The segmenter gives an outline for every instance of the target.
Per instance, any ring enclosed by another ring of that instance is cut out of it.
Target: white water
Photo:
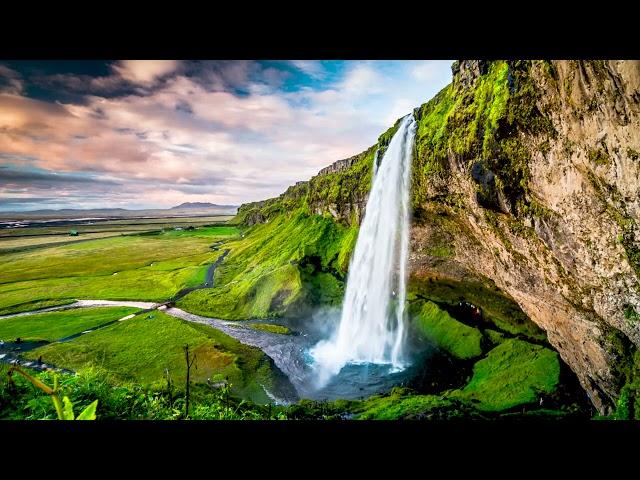
[[[350,266],[340,323],[332,337],[317,344],[310,352],[315,361],[319,386],[324,385],[346,365],[350,363],[388,364],[397,370],[404,368],[406,277],[410,220],[409,211],[410,172],[414,137],[416,126],[412,115],[407,115],[393,137],[378,167],[374,162],[373,183]]]

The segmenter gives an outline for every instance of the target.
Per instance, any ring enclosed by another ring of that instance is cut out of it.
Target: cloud
[[[51,74],[49,75],[38,75],[32,78],[31,82],[35,85],[48,89],[58,90],[61,89],[67,93],[86,94],[94,94],[109,95],[129,93],[134,93],[134,91],[126,80],[115,74],[104,76],[93,77],[89,75],[67,74]],[[82,101],[81,97],[77,99]]]
[[[93,85],[93,93],[83,96],[81,102],[51,103],[15,94],[0,94],[0,164],[11,162],[15,188],[31,189],[32,194],[44,198],[47,185],[57,185],[68,201],[78,201],[79,206],[168,206],[185,201],[209,201],[217,203],[238,204],[278,195],[294,182],[307,179],[329,163],[355,154],[375,143],[377,137],[397,119],[433,96],[450,79],[450,65],[446,62],[434,62],[432,80],[418,80],[413,73],[421,62],[349,62],[335,66],[330,80],[324,79],[292,89],[282,87],[295,74],[276,66],[249,61],[231,62],[184,62],[160,67],[123,62],[116,64],[110,77],[65,77],[72,84],[76,80]],[[135,78],[137,86],[112,97],[97,93],[99,81],[113,90]],[[313,71],[320,62],[298,64],[298,70]],[[32,172],[19,181],[16,171]],[[41,171],[56,172],[63,177],[53,177]],[[0,187],[0,196],[10,193]],[[64,76],[55,80],[64,83]]]
[[[15,95],[20,95],[23,91],[24,87],[21,75],[17,72],[11,69],[4,65],[0,64],[0,93],[5,93]]]
[[[289,62],[296,68],[300,70],[306,74],[316,79],[324,77],[326,72],[320,61],[312,60],[293,60]]]
[[[359,96],[370,94],[380,93],[382,90],[381,84],[383,83],[383,79],[379,72],[374,69],[370,64],[356,64],[347,74],[344,80],[339,84],[338,88],[343,91],[350,94],[355,94]]]
[[[130,82],[142,85],[147,86],[153,83],[159,78],[169,74],[178,69],[180,62],[175,60],[123,60],[113,66],[114,71],[118,73],[121,77]]]
[[[33,185],[37,183],[44,185],[48,185],[54,183],[78,183],[82,184],[89,183],[94,183],[98,180],[86,176],[60,173],[56,172],[43,170],[27,171],[19,169],[15,169],[4,165],[0,165],[0,177],[5,187],[9,188],[11,187],[15,188],[18,184],[24,184]],[[98,181],[101,183],[114,185],[116,182],[106,181]]]
[[[418,62],[411,68],[411,72],[412,76],[418,80],[423,81],[429,81],[434,79],[438,75],[440,66],[437,62],[431,61],[421,61],[423,62]]]
[[[0,199],[0,206],[5,206],[24,205],[42,203],[50,203],[56,200],[56,197],[5,197]]]

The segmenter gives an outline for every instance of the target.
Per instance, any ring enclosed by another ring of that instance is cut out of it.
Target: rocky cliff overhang
[[[577,376],[600,412],[610,412],[619,400],[622,389],[640,398],[631,388],[640,382],[640,367],[635,360],[640,341],[640,61],[505,61],[461,60],[452,65],[453,82],[415,112],[418,123],[412,172],[412,203],[414,215],[411,244],[410,267],[413,279],[446,273],[462,278],[469,275],[488,279],[517,302],[524,312],[547,332],[548,338]],[[240,212],[252,212],[247,217],[259,222],[301,207],[312,213],[329,216],[344,224],[358,224],[363,216],[376,150],[382,155],[395,130],[392,126],[367,152],[334,163],[308,182],[289,188],[283,195],[259,205],[241,206]],[[431,253],[439,242],[446,242],[448,257],[435,259]]]

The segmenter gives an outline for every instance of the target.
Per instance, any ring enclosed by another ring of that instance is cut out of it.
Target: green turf
[[[451,397],[473,402],[478,409],[486,411],[502,411],[516,406],[535,402],[539,399],[540,395],[553,393],[559,383],[560,365],[558,354],[547,348],[517,339],[508,339],[490,351],[488,355],[474,365],[473,376],[470,381],[463,389],[451,392]]]
[[[271,324],[267,324],[261,323],[263,324],[256,324],[248,325],[253,329],[265,331],[272,333],[288,335],[292,333],[288,327],[279,325]]]
[[[16,304],[0,309],[0,315],[25,312],[43,309],[53,307],[67,305],[75,303],[75,299],[70,299],[60,298],[62,299],[40,300],[27,301],[25,302]]]
[[[72,309],[54,312],[48,312],[4,319],[0,319],[0,340],[11,341],[19,337],[24,340],[35,341],[39,340],[54,341],[98,326],[119,319],[137,311],[139,309],[126,307],[98,307],[92,308]]]
[[[468,359],[476,357],[482,354],[481,342],[482,334],[478,329],[468,326],[454,319],[445,311],[432,302],[426,301],[417,301],[410,304],[409,312],[418,331],[429,340],[458,359]]]
[[[313,285],[306,280],[311,259],[315,262],[311,268],[341,276],[346,269],[357,229],[340,226],[330,219],[298,210],[288,215],[278,215],[268,223],[257,225],[243,232],[242,236],[224,245],[231,251],[215,273],[214,288],[192,292],[178,302],[179,307],[194,313],[228,319],[263,318],[281,314],[302,301],[313,300]],[[335,286],[332,291],[339,292],[340,286]]]
[[[441,410],[450,411],[455,409],[456,402],[441,396],[431,395],[412,395],[404,396],[394,392],[389,395],[374,396],[367,399],[360,404],[356,409],[358,412],[355,418],[365,420],[386,420],[424,418]]]
[[[47,302],[70,298],[85,299],[138,300],[161,301],[169,298],[185,287],[195,286],[204,280],[207,266],[216,260],[222,251],[214,251],[209,246],[215,242],[231,238],[238,232],[235,227],[222,226],[204,228],[192,231],[169,231],[158,235],[109,238],[25,252],[2,255],[3,271],[0,277],[0,314],[23,310],[20,305],[32,302]]]
[[[191,352],[195,353],[197,369],[192,370],[192,380],[205,381],[210,378],[214,382],[228,378],[235,392],[261,402],[268,400],[259,382],[270,388],[270,365],[265,355],[257,349],[246,346],[219,331],[205,325],[193,324],[155,311],[150,313],[140,314],[133,318],[84,335],[68,342],[50,344],[28,352],[26,356],[33,358],[41,356],[45,362],[74,370],[92,366],[107,370],[117,382],[133,381],[143,384],[162,382],[167,368],[175,383],[185,382],[186,372],[183,345],[189,344]]]

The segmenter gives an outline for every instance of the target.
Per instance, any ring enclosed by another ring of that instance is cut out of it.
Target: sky
[[[88,61],[0,61],[0,211],[19,211],[49,208],[167,208],[187,201],[238,205],[277,196],[297,181],[309,179],[325,166],[369,148],[396,120],[428,100],[451,81],[451,61],[184,61],[162,60]]]

